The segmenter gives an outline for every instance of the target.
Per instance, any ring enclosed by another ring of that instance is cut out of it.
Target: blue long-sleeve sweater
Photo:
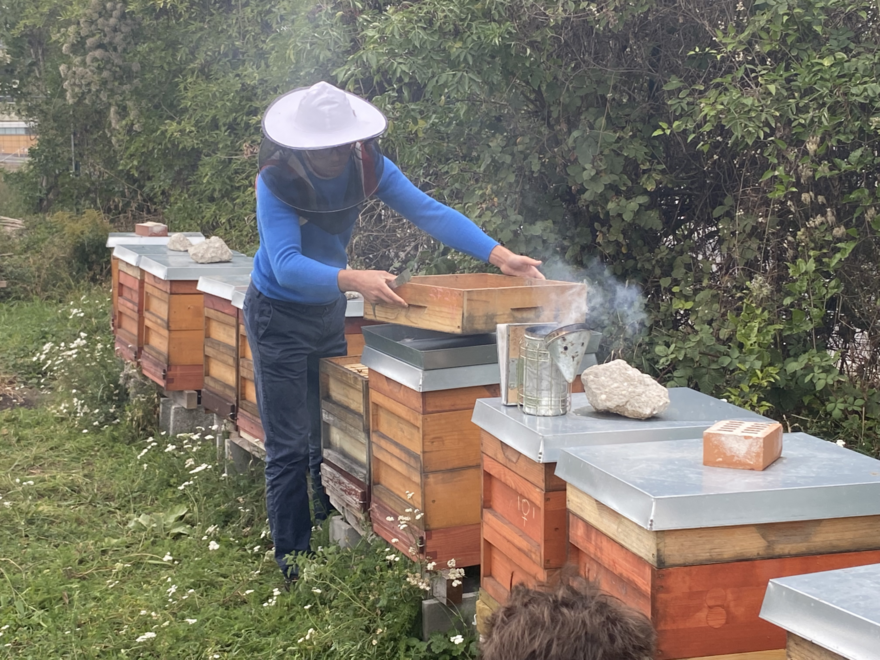
[[[261,293],[270,298],[305,304],[328,304],[339,298],[340,292],[337,282],[338,272],[347,266],[346,248],[352,235],[354,224],[340,234],[331,234],[308,222],[301,225],[298,213],[274,195],[259,176],[256,187],[258,228],[260,237],[260,246],[255,256],[252,282]],[[498,244],[465,216],[425,194],[407,179],[395,164],[386,157],[376,196],[394,210],[444,244],[484,261]],[[348,181],[340,177],[332,180],[314,180],[315,185],[324,188],[321,192],[330,196],[338,189],[343,190]]]

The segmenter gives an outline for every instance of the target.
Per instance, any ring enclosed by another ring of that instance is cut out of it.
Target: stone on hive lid
[[[167,249],[174,251],[186,251],[194,244],[182,233],[174,233],[169,239],[167,245]]]
[[[189,248],[189,254],[194,261],[205,264],[210,263],[227,262],[232,261],[233,256],[232,252],[220,237],[214,236],[202,243]]]
[[[615,360],[608,363],[591,367],[583,372],[581,377],[587,399],[592,407],[599,412],[610,412],[634,419],[646,419],[663,412],[668,406],[670,401],[668,390],[649,376],[632,367],[622,360]]]

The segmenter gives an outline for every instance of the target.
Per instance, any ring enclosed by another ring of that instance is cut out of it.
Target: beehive
[[[112,259],[114,269],[112,301],[113,317],[112,325],[115,337],[115,351],[118,356],[129,362],[138,362],[142,353],[144,329],[144,272],[138,267],[143,256],[166,254],[167,248],[160,244],[119,244],[114,247]]]
[[[568,543],[565,482],[554,474],[561,448],[575,446],[645,442],[653,439],[683,438],[700,433],[719,419],[738,418],[754,421],[767,421],[762,417],[687,388],[669,390],[671,404],[662,416],[646,421],[594,414],[582,393],[572,395],[572,412],[560,417],[537,417],[523,414],[518,408],[503,406],[498,399],[477,401],[472,421],[482,429],[482,550],[481,585],[496,601],[505,602],[512,586],[519,583],[535,588],[547,588],[553,584],[559,571],[566,562]]]
[[[783,458],[763,472],[746,472],[702,466],[702,439],[646,443],[639,447],[637,462],[625,446],[583,447],[567,451],[560,460],[556,474],[568,482],[570,558],[581,574],[649,616],[658,632],[659,660],[669,660],[770,652],[785,648],[785,632],[758,618],[769,579],[880,562],[880,462],[803,434],[787,434]]]
[[[198,279],[203,276],[232,275],[248,275],[252,268],[252,259],[235,252],[231,263],[211,264],[197,264],[185,253],[171,255],[158,255],[146,256],[141,259],[140,268],[145,271],[144,288],[144,345],[141,363],[143,373],[166,390],[201,390],[204,378],[204,330],[205,326],[204,295],[198,288]]]
[[[204,293],[204,353],[202,403],[205,409],[229,420],[234,420],[237,408],[237,394],[239,359],[239,347],[238,326],[240,310],[232,304],[232,298],[236,291],[245,292],[249,283],[249,276],[201,277],[197,288]]]
[[[371,368],[369,377],[371,448],[371,517],[374,531],[400,549],[414,559],[425,557],[442,563],[454,558],[460,567],[480,564],[480,464],[479,429],[469,422],[476,399],[499,395],[498,384],[491,384],[422,392],[407,386]],[[410,517],[405,530],[398,528],[401,517]]]
[[[169,237],[149,236],[140,236],[133,232],[112,232],[107,236],[106,247],[112,249],[111,260],[111,307],[112,311],[111,322],[111,331],[115,332],[117,320],[118,296],[118,279],[120,256],[116,251],[116,247],[121,247],[135,259],[126,261],[133,266],[137,266],[137,260],[131,249],[148,245],[153,246],[166,246]],[[190,232],[185,234],[191,242],[196,243],[204,241],[204,236],[198,232]]]
[[[760,614],[762,618],[787,632],[786,651],[790,660],[867,660],[878,657],[880,649],[880,564],[770,580]]]
[[[350,520],[365,521],[369,506],[370,474],[369,424],[370,420],[368,369],[360,364],[360,355],[322,359],[320,367],[323,460],[322,469],[323,485],[332,504]]]

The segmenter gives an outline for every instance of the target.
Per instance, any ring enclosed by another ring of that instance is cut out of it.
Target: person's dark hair
[[[602,592],[595,585],[580,578],[569,578],[563,580],[554,590],[547,592],[536,591],[520,585],[514,587],[506,603],[488,618],[486,635],[481,644],[481,660],[652,660],[656,645],[656,634],[649,620],[645,615],[612,596]]]

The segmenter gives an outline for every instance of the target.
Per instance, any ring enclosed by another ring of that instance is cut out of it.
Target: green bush
[[[880,70],[880,9],[875,0],[719,0],[578,2],[432,0],[418,3],[333,1],[320,5],[298,1],[225,3],[147,1],[122,8],[95,2],[62,12],[53,0],[10,0],[10,20],[0,34],[11,56],[0,83],[38,123],[41,137],[31,167],[15,176],[30,208],[78,210],[88,204],[110,213],[164,213],[173,229],[219,231],[240,249],[256,245],[252,188],[261,112],[278,92],[325,78],[374,100],[391,120],[382,148],[425,190],[467,214],[513,250],[543,258],[547,271],[585,278],[592,283],[591,310],[609,337],[603,351],[624,358],[669,384],[691,386],[782,420],[790,428],[812,431],[873,453],[880,452],[877,412],[880,377],[880,235],[878,209]],[[483,267],[399,226],[392,216],[372,213],[354,242],[353,263],[439,273]],[[107,65],[94,49],[129,23],[139,26]],[[87,85],[70,73],[84,68],[108,82]],[[120,13],[113,31],[98,34],[108,14]],[[26,55],[36,42],[48,53],[40,62]],[[77,100],[68,106],[57,101],[65,84]],[[69,166],[72,132],[75,167]]]
[[[7,280],[7,289],[0,289],[0,300],[42,298],[61,299],[86,285],[106,281],[109,271],[110,251],[105,247],[110,225],[99,211],[89,210],[77,215],[66,212],[59,212],[49,216],[34,216],[26,219],[24,228],[13,235],[8,245],[11,254],[0,260],[0,279]]]

